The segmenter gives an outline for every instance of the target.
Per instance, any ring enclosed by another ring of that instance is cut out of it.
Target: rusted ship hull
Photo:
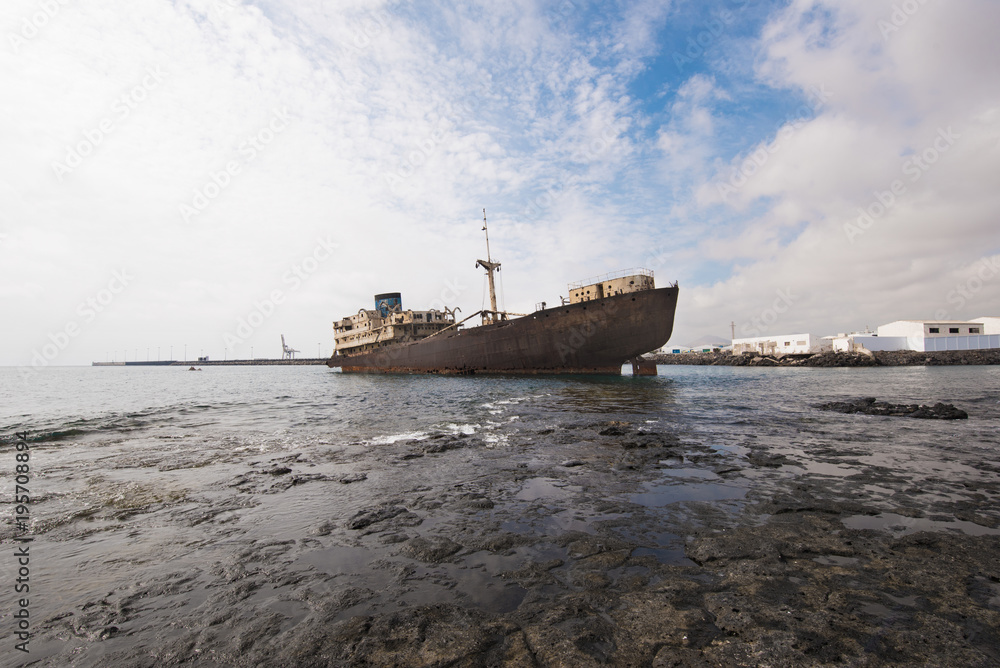
[[[529,315],[484,326],[446,331],[415,342],[394,344],[370,352],[352,355],[334,355],[326,364],[332,368],[340,368],[345,372],[390,373],[444,373],[449,374],[496,373],[533,374],[543,373],[620,374],[622,365],[644,353],[657,349],[666,343],[671,335],[678,293],[678,287],[668,287],[614,296],[541,310]]]

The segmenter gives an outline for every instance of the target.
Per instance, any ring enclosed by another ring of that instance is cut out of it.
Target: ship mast
[[[494,271],[499,271],[501,263],[492,261],[489,248],[488,231],[485,207],[483,213],[484,224],[482,229],[486,234],[487,256],[487,261],[477,260],[477,267],[481,266],[487,270],[488,274],[488,280],[491,305],[491,312],[483,314],[483,324],[487,324],[496,321],[498,316],[498,310],[495,290],[494,275]]]

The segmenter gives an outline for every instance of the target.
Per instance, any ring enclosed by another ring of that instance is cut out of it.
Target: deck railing
[[[591,285],[629,276],[634,275],[639,275],[643,276],[654,277],[654,271],[641,268],[632,268],[613,272],[611,273],[572,283],[567,286],[569,290],[577,289],[587,285]]]

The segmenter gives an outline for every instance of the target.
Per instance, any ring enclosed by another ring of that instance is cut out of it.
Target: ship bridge
[[[568,285],[570,304],[635,292],[654,289],[655,284],[653,271],[640,268],[632,268],[615,272],[574,283]]]
[[[369,351],[386,345],[421,340],[455,324],[454,311],[447,309],[443,312],[433,309],[425,311],[403,310],[397,293],[391,293],[396,299],[386,299],[387,295],[376,295],[376,310],[362,309],[356,314],[334,322],[335,348],[339,355],[350,355]]]

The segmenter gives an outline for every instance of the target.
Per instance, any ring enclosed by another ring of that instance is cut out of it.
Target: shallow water
[[[13,490],[14,432],[30,432],[32,659],[60,665],[73,655],[76,665],[99,665],[113,654],[160,646],[196,634],[201,650],[219,660],[245,634],[270,633],[276,637],[321,614],[330,622],[442,601],[500,614],[534,596],[508,574],[536,568],[552,590],[580,586],[573,565],[609,547],[664,563],[686,564],[684,541],[696,531],[741,525],[814,503],[843,514],[845,526],[903,534],[931,530],[977,535],[1000,532],[997,454],[1000,449],[1000,367],[829,369],[661,366],[655,378],[369,376],[340,374],[321,367],[207,367],[199,373],[177,368],[52,368],[24,377],[15,369],[0,369],[0,460]],[[952,403],[970,413],[967,421],[937,421],[837,414],[814,409],[816,403],[866,396],[897,403]],[[3,543],[14,538],[12,494],[3,495]],[[606,569],[610,584],[642,574],[639,566]],[[0,559],[2,582],[13,582],[16,563]]]

